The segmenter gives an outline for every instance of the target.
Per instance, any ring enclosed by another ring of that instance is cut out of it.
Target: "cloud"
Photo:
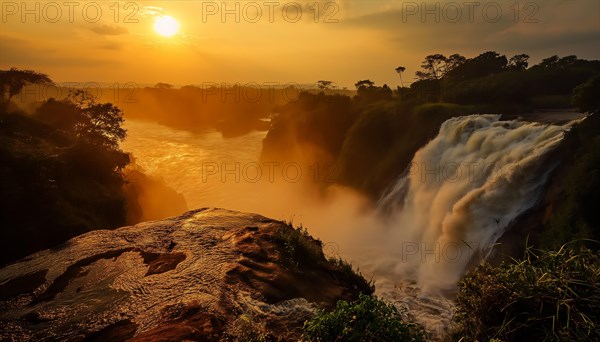
[[[120,50],[122,49],[122,45],[118,43],[112,42],[108,42],[108,43],[101,45],[100,48],[106,50],[110,50],[115,51]]]
[[[32,68],[43,72],[50,67],[85,68],[105,66],[114,66],[122,63],[104,58],[72,55],[64,55],[65,50],[58,47],[48,47],[40,46],[36,41],[5,35],[0,35],[0,49],[4,55],[0,64],[0,68],[16,67],[32,69]]]
[[[40,60],[39,56],[46,56],[55,52],[50,49],[41,48],[29,40],[6,35],[0,35],[0,48],[3,52],[3,61],[2,66],[16,66],[25,65],[29,63],[37,62]]]
[[[160,7],[152,6],[143,6],[139,12],[138,12],[141,17],[151,17],[160,16],[164,15],[164,9]]]
[[[482,5],[475,9],[471,17],[466,7],[461,8],[461,15],[457,17],[456,12],[444,11],[444,7],[438,3],[437,12],[433,3],[422,4],[417,2],[405,3],[403,8],[394,7],[386,10],[346,19],[341,22],[340,28],[355,28],[366,29],[381,35],[393,47],[415,52],[422,51],[447,53],[456,52],[465,53],[482,52],[487,50],[508,51],[518,51],[532,54],[536,52],[546,53],[555,49],[557,54],[567,49],[574,54],[585,53],[589,55],[591,45],[600,33],[598,9],[597,3],[575,0],[567,2],[552,0],[545,2],[538,0],[528,3],[538,7],[521,7],[518,14],[504,3],[499,13],[491,7],[486,11]],[[578,22],[575,27],[572,22]]]
[[[94,27],[90,29],[92,31],[98,34],[103,35],[120,35],[129,33],[128,29],[124,27],[116,26],[112,26],[104,24],[104,25],[98,27]]]

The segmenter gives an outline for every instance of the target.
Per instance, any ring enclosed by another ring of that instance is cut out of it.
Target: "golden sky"
[[[295,1],[66,1],[2,1],[0,8],[0,69],[15,67],[32,69],[49,74],[55,81],[131,82],[142,84],[165,82],[177,85],[198,84],[205,82],[312,83],[325,78],[341,86],[352,87],[357,80],[369,78],[379,84],[399,85],[399,79],[393,69],[400,65],[407,67],[404,79],[410,81],[425,55],[433,53],[459,53],[469,57],[491,49],[509,55],[524,53],[531,55],[533,63],[554,54],[563,56],[573,54],[589,59],[600,59],[600,0],[472,1],[406,1],[329,1],[325,0]],[[179,31],[169,39],[160,35],[153,29],[156,19],[167,15],[179,22]]]

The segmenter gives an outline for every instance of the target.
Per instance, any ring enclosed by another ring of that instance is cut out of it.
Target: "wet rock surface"
[[[199,209],[174,218],[140,224],[110,231],[106,230],[93,231],[77,237],[56,248],[38,252],[0,270],[0,340],[31,341],[56,340],[95,341],[123,341],[218,340],[252,332],[274,339],[296,339],[300,337],[302,323],[312,315],[317,307],[331,307],[340,299],[353,300],[360,291],[370,291],[350,277],[337,265],[323,259],[314,265],[302,262],[291,265],[279,237],[282,232],[293,229],[286,224],[257,215],[217,209]]]

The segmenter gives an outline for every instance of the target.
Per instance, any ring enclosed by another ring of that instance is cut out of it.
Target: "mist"
[[[535,204],[555,164],[548,157],[548,152],[557,146],[571,123],[560,126],[514,120],[502,122],[499,115],[473,115],[449,119],[441,126],[439,134],[416,153],[408,169],[398,171],[398,177],[376,201],[362,193],[338,184],[324,185],[315,181],[315,165],[309,163],[312,158],[295,162],[262,162],[258,160],[264,133],[259,132],[232,139],[225,139],[216,132],[189,133],[154,124],[129,123],[130,141],[124,147],[140,157],[138,161],[150,174],[157,173],[172,187],[186,198],[190,208],[207,207],[224,207],[241,211],[258,213],[304,227],[323,242],[325,254],[329,257],[346,259],[368,279],[374,280],[378,293],[388,300],[410,307],[412,315],[431,330],[451,317],[451,304],[445,295],[456,292],[456,284],[466,271],[488,256],[497,240],[515,218]],[[306,146],[298,146],[309,157],[320,153]],[[438,309],[429,313],[432,301]]]
[[[600,340],[600,210],[600,62],[598,14],[589,0],[470,3],[305,0],[285,3],[224,2],[77,3],[5,3],[0,41],[4,57],[0,73],[0,273],[0,340],[88,340],[477,341]]]

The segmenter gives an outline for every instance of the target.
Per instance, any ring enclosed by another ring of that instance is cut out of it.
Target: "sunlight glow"
[[[176,19],[170,16],[161,16],[156,19],[154,26],[154,30],[159,34],[165,37],[172,37],[178,32],[179,28],[179,24]]]

